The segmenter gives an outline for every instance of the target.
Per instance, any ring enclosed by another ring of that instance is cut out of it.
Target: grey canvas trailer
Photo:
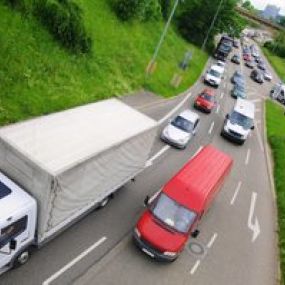
[[[36,240],[39,245],[69,225],[75,220],[94,207],[144,169],[147,160],[149,156],[157,131],[157,122],[130,107],[116,99],[110,99],[60,112],[4,127],[0,129],[0,170],[37,200],[38,215],[37,220],[37,235]]]

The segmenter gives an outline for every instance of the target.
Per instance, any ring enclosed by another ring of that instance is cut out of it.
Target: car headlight
[[[225,124],[224,127],[224,131],[228,132],[229,130],[228,126]]]
[[[183,138],[181,138],[177,140],[181,143],[186,143],[187,142],[189,138],[187,137]]]
[[[165,251],[163,254],[167,256],[172,257],[176,256],[177,254],[178,253],[174,252]]]
[[[137,235],[140,239],[141,235],[140,231],[136,228],[135,227],[134,231],[136,235]]]
[[[163,136],[168,137],[169,134],[167,129],[166,127],[163,131]]]

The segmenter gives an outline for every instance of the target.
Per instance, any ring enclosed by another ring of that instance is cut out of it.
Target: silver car
[[[168,124],[163,130],[161,134],[161,139],[167,143],[178,148],[182,149],[186,148],[193,135],[195,135],[200,121],[199,115],[189,110],[185,110],[168,123]]]

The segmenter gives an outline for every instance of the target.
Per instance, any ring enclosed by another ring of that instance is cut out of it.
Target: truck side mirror
[[[147,207],[149,205],[149,201],[150,197],[147,195],[144,200],[144,205]]]
[[[13,238],[10,242],[9,246],[10,250],[15,250],[17,246],[17,241],[14,239]]]
[[[196,229],[195,231],[191,233],[191,235],[193,238],[197,238],[197,237],[200,233],[200,231]]]

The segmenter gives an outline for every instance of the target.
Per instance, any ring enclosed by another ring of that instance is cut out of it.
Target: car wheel
[[[15,268],[19,267],[27,263],[30,258],[31,254],[31,252],[30,248],[27,248],[25,249],[18,254],[13,263],[12,267]]]

